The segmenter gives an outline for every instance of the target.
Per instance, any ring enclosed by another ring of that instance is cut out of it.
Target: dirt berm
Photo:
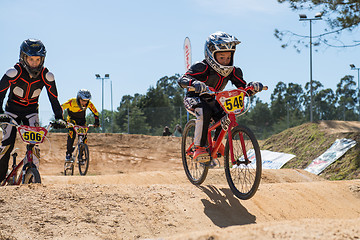
[[[311,174],[301,169],[264,170],[259,190],[252,199],[245,201],[239,200],[232,195],[226,181],[223,169],[212,169],[202,187],[196,187],[188,182],[182,168],[180,153],[180,138],[172,137],[157,137],[138,135],[106,134],[89,134],[89,143],[91,158],[88,176],[79,176],[76,168],[74,176],[63,176],[66,134],[49,134],[49,141],[40,146],[43,157],[40,168],[42,179],[42,185],[5,186],[0,188],[0,239],[196,239],[356,239],[360,239],[360,179],[330,181],[323,177]],[[326,134],[334,134],[327,127]],[[17,147],[24,149],[20,142]]]

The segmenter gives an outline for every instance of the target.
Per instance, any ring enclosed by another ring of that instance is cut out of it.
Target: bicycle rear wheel
[[[195,124],[195,119],[191,119],[186,125],[183,132],[181,149],[183,166],[187,177],[191,183],[195,185],[199,185],[205,181],[209,168],[209,164],[203,163],[199,163],[193,159],[193,154],[195,150],[194,142]]]
[[[234,157],[236,162],[234,165],[231,160],[230,151],[229,140],[226,142],[224,164],[227,181],[233,194],[240,199],[245,200],[250,199],[256,192],[260,183],[262,168],[262,163],[259,145],[255,136],[251,130],[244,126],[238,126],[232,129],[232,137]]]
[[[74,173],[74,166],[73,162],[65,162],[64,165],[64,174],[65,176],[69,175],[73,175]]]
[[[81,145],[80,143],[79,150],[78,161],[79,171],[80,175],[86,175],[87,171],[88,171],[89,163],[89,150],[87,144],[82,143]]]
[[[31,168],[27,168],[23,181],[23,184],[37,183],[41,183],[41,180],[39,172],[36,167],[29,167]]]

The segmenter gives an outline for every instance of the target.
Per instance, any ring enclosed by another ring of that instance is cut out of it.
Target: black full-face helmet
[[[28,39],[24,41],[23,42],[20,47],[20,55],[19,60],[22,65],[23,65],[30,75],[33,78],[38,76],[42,69],[44,64],[46,54],[46,50],[44,45],[40,40],[34,39]],[[35,67],[31,67],[28,63],[27,58],[30,56],[40,56],[41,60],[39,66]]]
[[[209,36],[205,44],[205,58],[208,64],[217,72],[221,75],[225,77],[227,76],[232,72],[233,68],[233,62],[234,54],[236,49],[236,45],[240,43],[240,41],[235,37],[231,35],[224,32],[215,32]],[[227,66],[222,65],[216,61],[215,54],[218,52],[231,52],[231,60],[229,65]]]
[[[84,107],[80,104],[80,99],[84,100],[89,101],[91,100],[91,94],[89,90],[85,89],[82,89],[78,91],[76,100],[78,105],[81,110],[83,110],[88,106]],[[90,102],[86,103],[88,104]]]

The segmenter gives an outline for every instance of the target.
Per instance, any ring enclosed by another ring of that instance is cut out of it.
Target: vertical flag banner
[[[187,36],[184,41],[184,51],[185,73],[190,68],[192,60],[191,53],[191,47],[190,40]],[[189,112],[187,112],[187,121],[189,121]]]
[[[190,39],[187,37],[186,36],[184,43],[184,51],[185,67],[185,71],[186,71],[190,68],[192,60],[191,57],[191,48]]]

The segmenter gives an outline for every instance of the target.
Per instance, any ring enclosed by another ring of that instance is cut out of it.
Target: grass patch
[[[316,158],[325,152],[334,142],[337,138],[347,138],[355,140],[358,144],[349,150],[339,159],[325,169],[320,175],[326,179],[332,180],[355,179],[360,178],[360,132],[348,133],[342,133],[330,134],[319,129],[319,123],[306,123],[296,127],[288,129],[267,139],[260,144],[261,149],[264,150],[294,154],[296,157],[292,159],[283,166],[283,168],[289,168],[304,169]]]

